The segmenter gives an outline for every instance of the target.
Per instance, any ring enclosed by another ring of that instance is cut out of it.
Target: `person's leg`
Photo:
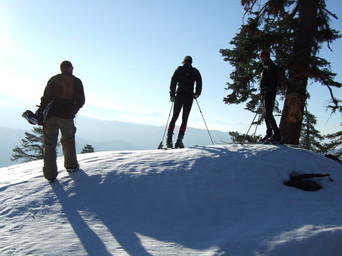
[[[280,131],[273,115],[273,111],[275,102],[276,92],[271,92],[273,93],[267,93],[265,97],[265,120],[267,127],[268,131],[270,129],[272,129],[273,133],[272,138],[277,139],[275,140],[280,140]]]
[[[184,134],[186,129],[189,115],[192,107],[193,101],[192,95],[191,97],[184,98],[183,102],[183,106],[182,121],[179,132]]]
[[[264,142],[271,138],[273,134],[273,131],[271,126],[268,120],[268,119],[265,118],[266,130],[266,134],[261,140],[261,142]]]
[[[43,169],[44,177],[49,180],[54,180],[57,176],[58,175],[57,170],[56,158],[57,158],[56,148],[59,131],[58,125],[57,125],[55,117],[51,115],[49,115],[43,127],[44,147],[44,164]]]
[[[187,97],[184,97],[183,100],[183,105],[182,122],[179,131],[178,137],[176,142],[175,147],[184,148],[183,140],[187,125],[188,119],[192,106],[193,101],[193,97],[191,95]]]
[[[172,148],[173,146],[172,140],[173,134],[173,133],[177,119],[178,119],[180,112],[182,108],[182,102],[179,97],[176,97],[174,104],[173,113],[173,115],[169,124],[168,129],[167,138],[166,143],[168,148]]]
[[[78,165],[76,150],[75,139],[76,127],[75,127],[73,119],[64,119],[60,118],[59,121],[60,128],[61,132],[61,141],[64,158],[64,167],[67,169],[75,169],[79,166]]]

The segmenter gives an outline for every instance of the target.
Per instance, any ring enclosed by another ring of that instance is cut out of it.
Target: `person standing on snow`
[[[264,110],[264,116],[267,130],[265,135],[261,142],[268,143],[266,142],[275,143],[281,143],[281,138],[280,131],[273,115],[273,111],[277,92],[277,87],[279,79],[279,75],[278,68],[275,64],[270,58],[270,54],[267,50],[262,50],[259,56],[263,66],[262,74],[261,72],[260,88]]]
[[[172,148],[173,146],[172,140],[173,132],[177,120],[180,113],[181,109],[183,109],[182,118],[182,122],[179,131],[178,138],[175,144],[175,148],[184,148],[184,145],[182,141],[185,133],[186,128],[189,115],[192,107],[193,99],[197,99],[200,95],[202,90],[202,80],[200,72],[192,66],[192,56],[186,56],[182,63],[183,65],[178,67],[175,71],[171,79],[170,88],[170,100],[174,102],[173,115],[168,127],[167,139],[166,143],[168,148]],[[194,85],[196,81],[195,94],[194,91]]]
[[[73,75],[73,67],[70,61],[63,61],[60,65],[61,73],[50,78],[44,91],[38,111],[37,110],[38,116],[43,114],[43,111],[47,108],[49,108],[45,123],[43,124],[44,150],[44,162],[43,171],[45,178],[51,182],[55,180],[58,174],[57,171],[56,156],[57,158],[56,148],[59,131],[61,131],[61,141],[64,157],[64,166],[68,172],[76,171],[79,167],[76,154],[75,143],[75,138],[76,128],[74,124],[74,117],[85,102],[85,98],[83,86],[81,80]]]

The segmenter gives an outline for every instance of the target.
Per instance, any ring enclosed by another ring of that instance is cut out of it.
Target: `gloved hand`
[[[198,94],[194,94],[193,98],[196,99],[200,96]]]
[[[175,100],[175,97],[171,97],[170,100],[172,102],[176,101]]]

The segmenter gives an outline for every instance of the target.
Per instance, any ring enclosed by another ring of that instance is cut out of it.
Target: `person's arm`
[[[85,98],[84,89],[83,85],[80,79],[76,78],[77,79],[77,83],[75,97],[76,109],[76,111],[75,115],[79,110],[81,108],[82,108],[85,102]]]
[[[200,73],[196,68],[196,79],[195,77],[196,84],[195,95],[200,96],[202,91],[202,78]]]
[[[174,98],[176,94],[176,88],[178,81],[178,76],[179,68],[177,68],[174,73],[172,77],[171,76],[170,89],[170,98]]]

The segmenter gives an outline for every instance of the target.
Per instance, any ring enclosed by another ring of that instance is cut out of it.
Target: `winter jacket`
[[[46,106],[52,101],[49,113],[55,116],[62,118],[74,118],[79,109],[83,106],[85,102],[85,98],[83,86],[81,80],[73,75],[58,74],[50,78],[44,91],[44,95],[42,96],[41,101],[40,108],[45,109]]]
[[[276,92],[279,78],[278,72],[278,68],[272,60],[268,60],[266,63],[263,63],[263,69],[261,75],[260,86],[261,94],[263,95],[267,92]]]
[[[176,94],[189,94],[193,95],[194,93],[194,85],[196,81],[196,85],[195,94],[200,95],[202,90],[202,79],[199,71],[190,64],[184,64],[183,66],[179,66],[175,71],[171,79],[170,88],[170,97],[175,97]],[[176,90],[177,84],[178,84],[177,92]]]

